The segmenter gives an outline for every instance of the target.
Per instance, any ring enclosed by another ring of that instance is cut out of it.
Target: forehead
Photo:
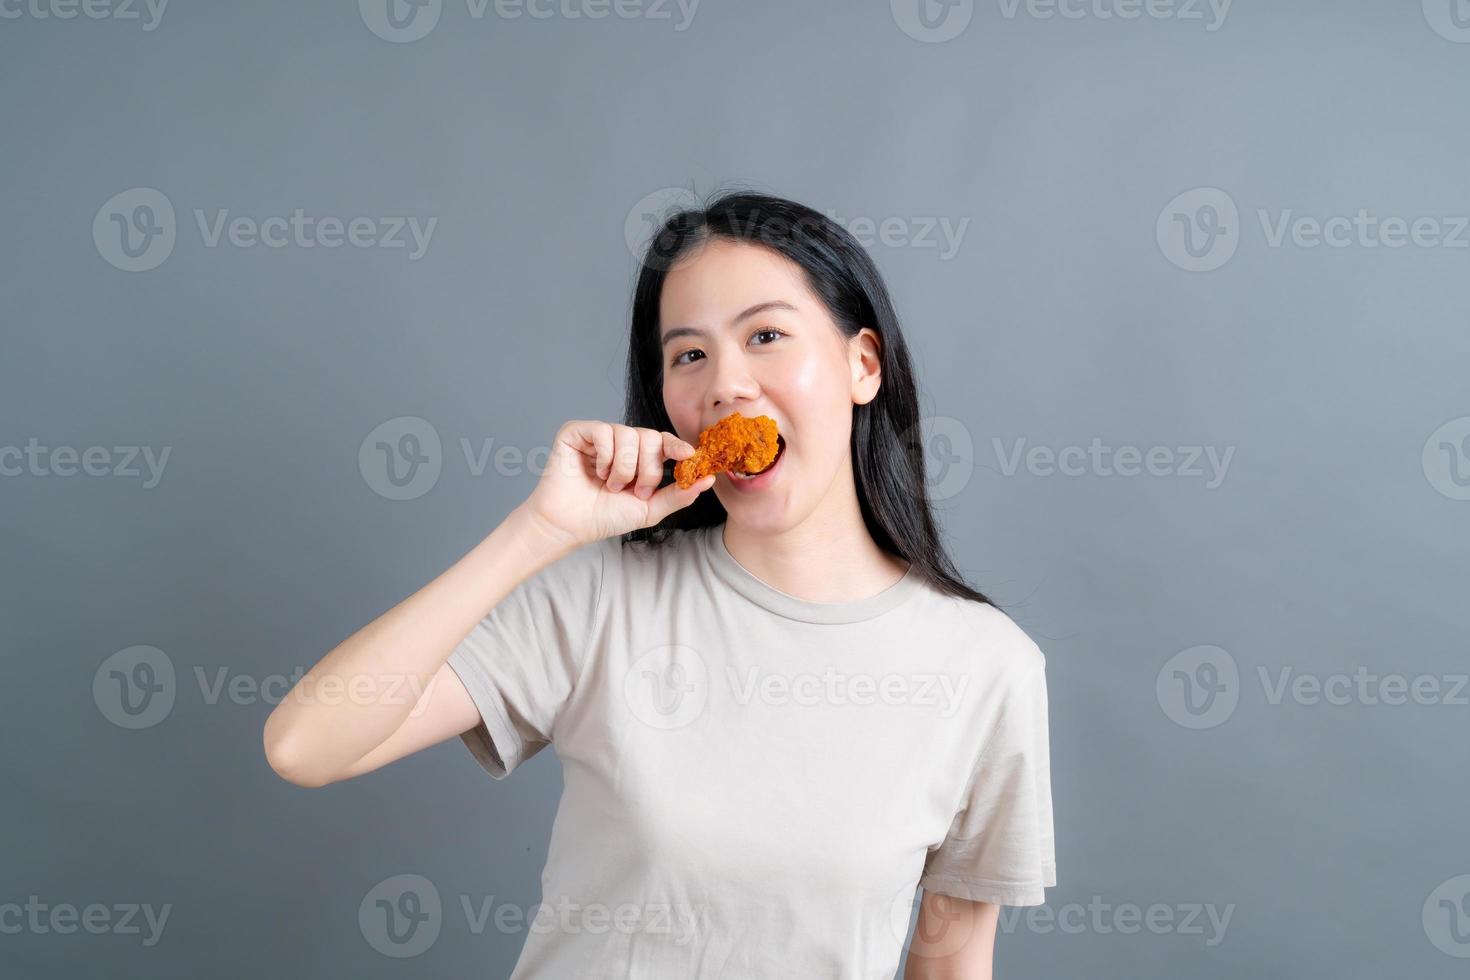
[[[807,287],[802,270],[792,261],[767,248],[747,243],[715,238],[684,257],[666,275],[660,301],[660,319],[664,324],[693,323],[718,326],[754,304],[774,299],[784,299],[805,313],[814,313],[819,304]]]

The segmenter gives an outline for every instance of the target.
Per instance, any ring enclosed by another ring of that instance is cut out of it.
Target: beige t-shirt
[[[780,592],[734,561],[717,526],[675,533],[662,550],[611,538],[579,548],[517,586],[462,642],[448,659],[480,709],[484,721],[462,737],[481,767],[500,780],[553,741],[564,769],[564,790],[552,829],[540,903],[511,980],[855,978],[891,980],[901,960],[916,888],[1006,905],[1038,905],[1055,883],[1045,657],[1023,631],[995,607],[939,594],[913,573],[873,597],[821,604]]]

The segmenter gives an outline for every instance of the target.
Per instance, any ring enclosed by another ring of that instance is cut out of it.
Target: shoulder
[[[966,656],[976,657],[995,673],[1025,678],[1045,669],[1046,659],[1044,653],[1028,633],[1006,612],[994,605],[965,598],[945,595],[936,597],[961,632],[957,633],[967,641],[959,645]]]

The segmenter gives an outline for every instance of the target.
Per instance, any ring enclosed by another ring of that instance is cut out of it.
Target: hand
[[[595,420],[567,421],[556,434],[545,471],[525,506],[543,528],[564,536],[570,548],[657,524],[669,514],[692,503],[700,493],[712,486],[716,478],[711,474],[683,490],[674,482],[659,490],[666,459],[682,460],[696,453],[694,447],[671,433]]]

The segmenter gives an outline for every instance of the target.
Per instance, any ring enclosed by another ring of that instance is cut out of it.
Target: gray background
[[[0,902],[172,904],[160,942],[129,934],[0,933],[6,976],[505,976],[526,933],[468,928],[459,898],[532,907],[561,777],[551,750],[500,784],[483,775],[457,740],[360,779],[311,792],[280,781],[264,762],[259,733],[272,701],[259,693],[210,699],[196,672],[258,684],[307,665],[462,555],[535,486],[536,470],[515,462],[473,474],[459,441],[534,450],[569,417],[617,418],[639,201],[666,188],[755,187],[852,219],[895,220],[870,248],[896,296],[946,464],[934,474],[951,549],[967,575],[1014,616],[1048,654],[1059,880],[1048,902],[1071,926],[1009,918],[997,946],[999,977],[1464,977],[1470,913],[1449,908],[1467,892],[1467,707],[1446,697],[1466,668],[1467,434],[1470,248],[1441,246],[1272,247],[1257,212],[1443,219],[1470,214],[1465,104],[1470,48],[1441,3],[1237,0],[1226,16],[1060,17],[994,0],[949,11],[968,24],[948,41],[926,40],[910,5],[702,0],[686,30],[672,17],[509,18],[446,1],[435,29],[411,43],[380,39],[354,3],[176,3],[151,31],[138,19],[0,18],[3,339],[0,444],[170,450],[162,478],[71,475],[27,462],[0,479],[5,797]],[[378,247],[208,247],[193,210],[263,219],[299,208],[311,216],[438,219],[425,255]],[[1096,437],[1109,446],[1234,449],[1225,478],[1003,465],[1012,446],[1085,447]],[[381,881],[422,874],[445,902],[439,938],[413,960],[376,952],[357,910]],[[126,272],[92,224],[115,194],[153,187],[176,209],[174,250],[151,271]],[[442,438],[439,479],[414,499],[392,500],[358,451],[377,425],[421,417]],[[126,729],[106,694],[107,658],[136,645],[157,648],[174,671],[174,705],[156,724]],[[1389,705],[1357,690],[1340,706],[1269,692],[1283,669],[1322,680],[1356,671],[1439,678],[1438,701]],[[1217,187],[1239,208],[1214,271],[1194,271],[1156,227],[1209,216],[1172,198]],[[1173,670],[1214,645],[1238,668],[1203,728]],[[923,246],[925,218],[968,223],[957,251]],[[1174,927],[1128,932],[1127,905],[1166,907]],[[1222,938],[1201,918],[1179,929],[1192,905],[1232,915]]]

